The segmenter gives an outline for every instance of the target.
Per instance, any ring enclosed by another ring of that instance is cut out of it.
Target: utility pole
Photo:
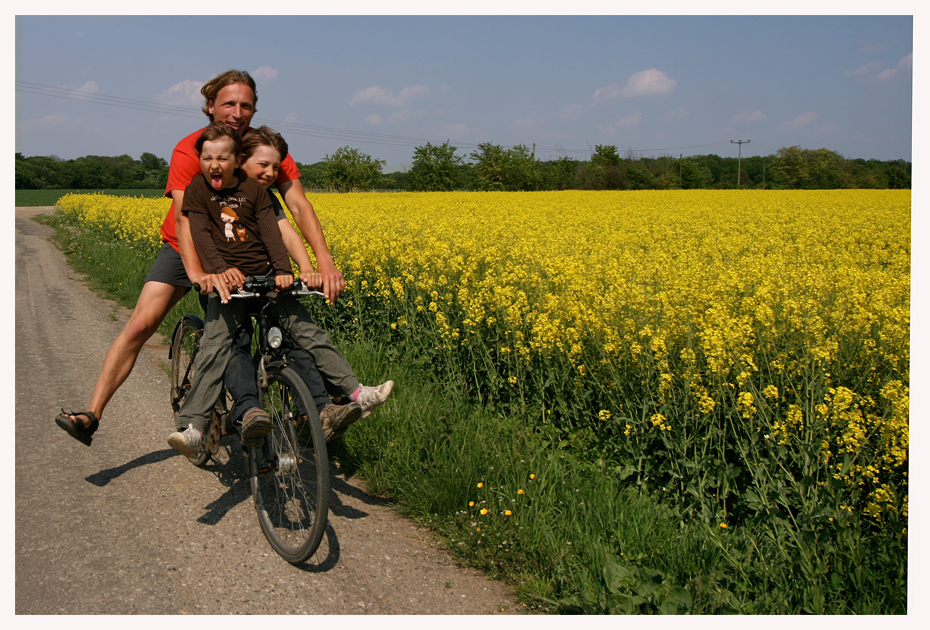
[[[738,189],[741,184],[741,145],[744,143],[749,143],[751,140],[741,141],[743,140],[733,141],[731,139],[731,143],[735,143],[739,145],[738,156],[739,154],[738,165]]]

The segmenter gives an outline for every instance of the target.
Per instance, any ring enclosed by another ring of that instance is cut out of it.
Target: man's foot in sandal
[[[57,416],[55,420],[56,424],[75,439],[90,447],[92,440],[92,436],[99,426],[99,422],[94,413],[90,411],[74,412],[66,412],[62,408],[62,413]],[[82,416],[90,420],[89,424],[85,426]],[[71,418],[75,418],[76,422]]]

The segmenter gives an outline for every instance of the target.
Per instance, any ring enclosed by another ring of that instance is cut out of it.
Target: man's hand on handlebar
[[[334,304],[339,296],[345,288],[345,279],[339,270],[332,264],[326,265],[321,261],[318,268],[318,271],[322,277],[323,291],[330,304]]]
[[[320,289],[323,285],[323,281],[322,274],[314,271],[302,272],[299,275],[299,279],[305,283],[309,289]]]

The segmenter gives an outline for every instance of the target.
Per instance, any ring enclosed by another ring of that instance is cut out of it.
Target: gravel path
[[[393,512],[384,500],[366,493],[362,485],[334,470],[329,527],[321,549],[304,566],[291,566],[273,552],[259,529],[247,480],[236,465],[214,470],[197,469],[165,445],[171,424],[164,346],[146,346],[130,378],[113,398],[90,449],[70,438],[52,422],[61,407],[79,409],[88,401],[105,353],[125,322],[129,312],[91,293],[47,238],[51,230],[29,219],[52,208],[16,208],[15,503],[15,614],[493,614],[522,612],[508,588],[454,562],[429,533]]]

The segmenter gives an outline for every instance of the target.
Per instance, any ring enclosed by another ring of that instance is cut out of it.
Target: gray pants
[[[235,332],[250,314],[250,303],[256,304],[252,299],[231,299],[229,303],[222,304],[218,295],[209,295],[206,311],[205,329],[195,361],[193,382],[178,415],[178,427],[181,431],[190,424],[203,432],[207,431],[214,406],[222,392],[224,375],[230,356]],[[294,297],[285,295],[268,298],[255,298],[255,300],[271,300],[267,311],[276,318],[281,329],[311,355],[331,394],[335,396],[350,396],[360,385],[348,361],[334,347],[327,333],[317,326],[304,306]]]

